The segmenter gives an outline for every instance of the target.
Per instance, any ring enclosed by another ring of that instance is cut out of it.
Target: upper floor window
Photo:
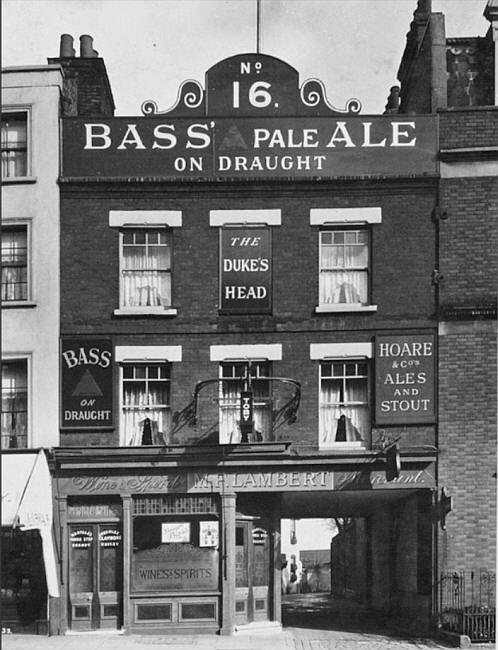
[[[319,302],[320,306],[334,305],[339,306],[361,306],[369,304],[369,232],[365,229],[335,229],[320,231],[320,259]]]
[[[28,372],[26,359],[2,360],[2,403],[1,426],[1,448],[26,448],[28,443]]]
[[[125,363],[122,367],[122,428],[124,444],[129,446],[156,445],[167,444],[171,423],[170,398],[171,368],[170,363]]]
[[[2,265],[1,292],[2,302],[21,301],[25,301],[29,299],[28,284],[28,230],[27,225],[5,225],[2,229],[1,261]]]
[[[15,178],[22,178],[28,176],[28,111],[18,111],[16,112],[7,112],[2,115],[1,138],[2,164],[2,179]]]
[[[337,444],[357,446],[367,446],[370,430],[369,385],[369,366],[368,361],[349,359],[345,361],[320,361],[320,396],[319,415],[320,447],[329,447]]]
[[[241,442],[241,431],[240,427],[241,411],[241,392],[246,391],[252,392],[253,408],[253,438],[250,442],[272,441],[272,418],[271,383],[268,378],[271,374],[271,364],[267,361],[258,361],[248,362],[237,361],[235,362],[225,362],[220,365],[220,377],[224,380],[220,383],[219,406],[219,443],[224,444],[232,444]]]
[[[165,229],[140,229],[124,229],[121,234],[121,271],[120,302],[120,308],[141,311],[154,311],[168,309],[171,305],[171,232]]]

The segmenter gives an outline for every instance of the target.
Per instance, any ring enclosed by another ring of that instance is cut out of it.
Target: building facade
[[[297,69],[265,54],[239,54],[212,65],[203,82],[184,82],[174,107],[163,111],[152,99],[144,102],[141,116],[117,117],[105,65],[85,35],[77,57],[68,34],[62,37],[60,56],[48,61],[62,70],[62,155],[60,175],[60,282],[58,438],[47,442],[52,475],[54,532],[60,597],[50,599],[50,632],[122,629],[127,633],[208,632],[230,635],[248,627],[278,628],[281,624],[281,519],[334,518],[340,531],[331,545],[331,590],[336,596],[356,600],[382,617],[417,623],[419,631],[432,631],[441,617],[440,585],[447,573],[475,571],[490,575],[494,553],[494,357],[496,306],[492,272],[496,259],[491,220],[496,210],[496,123],[493,30],[483,39],[446,40],[442,15],[432,13],[429,0],[419,1],[399,72],[400,88],[392,88],[384,116],[362,116],[358,99],[332,107],[319,80],[301,83]]]
[[[51,501],[50,483],[45,455],[37,453],[39,448],[57,446],[59,439],[58,421],[59,399],[59,221],[59,124],[62,89],[62,69],[57,65],[2,69],[2,386],[2,597],[3,625],[10,628],[33,629],[37,619],[46,619],[46,588],[42,556],[53,554],[48,536],[47,547],[42,554],[42,540],[38,531],[50,530],[50,512],[40,528],[29,516],[31,491],[42,493]],[[20,533],[19,522],[25,530]]]

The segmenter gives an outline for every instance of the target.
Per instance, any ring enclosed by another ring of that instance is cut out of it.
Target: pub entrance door
[[[271,593],[270,584],[270,557],[271,537],[266,529],[256,520],[246,521],[236,520],[236,578],[235,601],[235,621],[237,625],[241,625],[258,621],[268,621],[270,616],[269,594]]]
[[[69,595],[70,625],[72,630],[85,631],[101,629],[117,629],[121,626],[122,612],[122,578],[123,574],[122,535],[119,525],[102,523],[92,524],[87,523],[69,526]]]

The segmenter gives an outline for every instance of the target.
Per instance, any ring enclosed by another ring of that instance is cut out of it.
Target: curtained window
[[[121,307],[128,308],[167,308],[171,306],[171,233],[164,229],[141,229],[125,229],[121,235],[122,246],[121,265]]]
[[[122,368],[122,439],[125,446],[157,445],[168,444],[171,421],[170,400],[170,384],[171,380],[170,365],[162,363],[150,364],[124,364]]]
[[[28,111],[18,111],[20,112],[4,113],[2,116],[1,135],[2,167],[2,179],[15,178],[20,178],[28,176],[28,158],[27,137]]]
[[[2,229],[2,278],[1,282],[2,302],[15,301],[26,301],[28,298],[28,242],[27,225],[5,225]]]
[[[320,366],[320,404],[319,411],[320,447],[327,447],[336,444],[349,444],[354,443],[358,446],[366,446],[370,432],[369,389],[369,373],[368,363],[364,361],[347,360],[349,361],[321,361]]]
[[[1,448],[26,448],[28,440],[28,398],[27,359],[2,360],[2,403],[1,426]]]
[[[368,276],[369,256],[369,234],[367,230],[336,230],[320,231],[320,265],[319,288],[319,305],[367,305],[369,301]]]
[[[253,441],[270,441],[272,437],[272,429],[270,383],[266,378],[270,376],[270,362],[263,362],[223,362],[220,367],[220,375],[225,381],[220,382],[219,405],[219,440],[221,444],[241,442],[241,435],[239,423],[240,417],[240,391],[249,390],[253,392]]]

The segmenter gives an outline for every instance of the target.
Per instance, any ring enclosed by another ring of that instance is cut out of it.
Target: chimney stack
[[[93,38],[89,35],[80,35],[80,54],[81,58],[98,58],[98,52],[93,49]]]
[[[73,37],[68,34],[62,34],[60,41],[60,58],[75,58],[75,50],[73,46]]]

